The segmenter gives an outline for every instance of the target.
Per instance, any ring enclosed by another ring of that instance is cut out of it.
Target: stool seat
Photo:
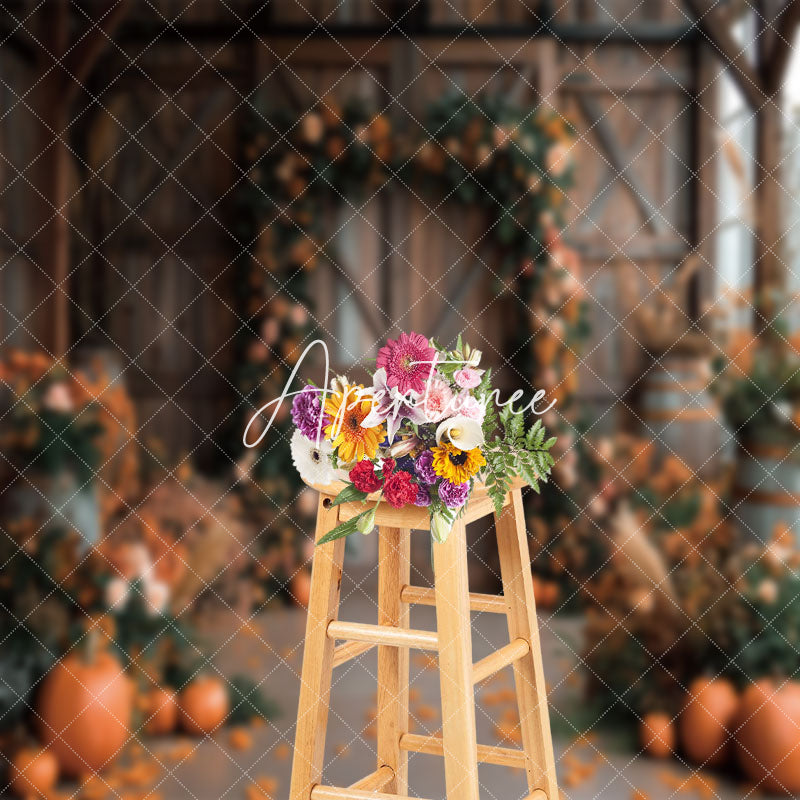
[[[516,478],[506,495],[499,515],[483,483],[474,485],[466,511],[457,518],[446,541],[432,543],[434,587],[411,585],[410,530],[430,528],[428,509],[409,506],[397,510],[381,499],[374,520],[379,527],[377,625],[337,619],[346,539],[340,538],[317,545],[314,553],[289,800],[411,800],[408,791],[408,752],[427,753],[443,757],[447,800],[479,800],[478,762],[525,768],[529,791],[528,800],[559,800],[521,492],[526,483]],[[333,670],[377,646],[378,650],[377,770],[347,787],[328,786],[321,780]],[[513,668],[519,713],[522,748],[477,743],[474,686],[509,665]],[[428,650],[439,661],[443,729],[435,735],[425,736],[409,732],[409,650]],[[468,585],[466,523],[494,514],[503,595],[470,594]],[[470,610],[506,615],[509,643],[479,661],[473,662]],[[312,487],[319,492],[316,533],[317,542],[336,526],[365,511],[364,502],[332,503],[346,483]],[[437,631],[416,630],[409,627],[411,604],[435,605]],[[366,499],[373,504],[380,500],[377,492]]]
[[[423,507],[407,506],[401,509],[395,509],[382,498],[376,511],[375,525],[380,525],[404,527],[415,530],[430,530],[430,523],[428,509]],[[484,483],[475,481],[463,518],[465,524],[477,520],[493,512],[494,506]],[[344,522],[357,516],[370,504],[375,504],[380,498],[380,491],[369,494],[364,502],[355,501],[339,505],[339,522]],[[317,491],[330,502],[330,498],[335,498],[348,484],[337,481],[330,484],[322,485],[306,483],[309,487]],[[512,481],[510,490],[506,497],[505,505],[509,504],[511,491],[527,486],[526,482],[516,476]]]

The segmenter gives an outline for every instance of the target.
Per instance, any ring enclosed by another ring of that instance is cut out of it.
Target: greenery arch
[[[395,132],[388,117],[355,98],[341,106],[327,98],[301,116],[286,109],[252,115],[242,146],[250,175],[241,197],[242,240],[253,246],[242,262],[240,279],[242,315],[252,322],[249,331],[242,332],[238,352],[238,386],[255,407],[279,395],[292,367],[307,342],[314,338],[315,326],[305,309],[313,307],[308,277],[321,261],[337,262],[325,240],[324,213],[340,202],[361,200],[397,181],[426,196],[484,211],[486,224],[485,239],[496,259],[497,292],[515,291],[533,313],[518,304],[517,341],[507,342],[518,370],[557,397],[562,414],[573,404],[578,343],[587,332],[581,296],[578,257],[561,239],[567,191],[576,171],[571,159],[574,132],[569,122],[552,110],[514,106],[502,97],[450,95],[431,103],[423,117],[424,139]],[[303,489],[280,465],[280,459],[258,456],[250,474],[280,509]]]

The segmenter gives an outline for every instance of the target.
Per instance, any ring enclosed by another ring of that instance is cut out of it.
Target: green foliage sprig
[[[498,515],[502,511],[505,495],[509,491],[514,476],[522,477],[538,494],[540,481],[546,483],[554,462],[550,450],[557,441],[556,437],[546,438],[546,429],[539,418],[527,431],[522,414],[513,412],[510,404],[502,408],[499,415],[492,409],[488,409],[484,424],[485,443],[483,453],[487,463],[485,469],[485,483]],[[503,435],[495,433],[499,427]]]

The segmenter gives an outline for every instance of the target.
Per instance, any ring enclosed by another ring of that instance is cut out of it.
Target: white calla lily
[[[481,424],[473,419],[458,415],[445,420],[438,425],[436,432],[436,440],[438,445],[444,439],[459,449],[464,451],[473,449],[484,444],[484,438]]]

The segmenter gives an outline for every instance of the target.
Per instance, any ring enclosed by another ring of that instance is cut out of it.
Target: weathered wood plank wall
[[[674,268],[713,222],[708,200],[700,206],[693,168],[700,160],[708,177],[708,152],[695,152],[700,116],[692,104],[698,64],[697,45],[689,39],[663,45],[625,41],[624,30],[646,30],[654,40],[687,19],[667,0],[649,0],[633,9],[625,2],[558,4],[557,22],[612,31],[602,43],[535,36],[539,17],[518,0],[427,2],[431,22],[444,25],[503,25],[503,35],[409,35],[401,29],[388,36],[311,36],[249,31],[220,3],[197,2],[180,15],[180,24],[203,31],[203,40],[193,41],[175,27],[155,42],[130,35],[131,25],[162,24],[180,12],[165,0],[159,6],[135,7],[123,51],[112,52],[115,72],[97,87],[104,108],[85,137],[86,155],[98,175],[80,196],[81,227],[98,248],[77,247],[76,259],[85,261],[72,280],[74,340],[90,333],[102,343],[117,342],[130,356],[130,383],[152,435],[164,439],[169,449],[198,445],[220,421],[236,398],[225,377],[229,372],[229,338],[239,324],[231,304],[230,267],[239,245],[228,233],[239,170],[236,144],[247,92],[274,68],[275,58],[286,59],[283,77],[307,105],[331,88],[341,99],[357,92],[389,110],[396,125],[413,133],[428,101],[449,89],[513,92],[520,102],[533,104],[542,96],[575,121],[579,134],[575,153],[578,165],[566,238],[581,251],[594,331],[581,377],[581,392],[600,409],[617,406],[616,400],[637,376],[640,352],[630,319],[632,285],[641,297]],[[431,329],[446,340],[463,328],[495,362],[492,342],[504,319],[503,305],[492,297],[491,256],[478,243],[480,222],[447,207],[431,215],[429,201],[396,187],[382,193],[355,216],[345,208],[329,221],[345,267],[366,292],[376,326]],[[375,353],[375,325],[349,322],[359,314],[329,270],[318,269],[318,318],[341,344],[334,356],[341,367]],[[353,1],[341,5],[321,0],[303,5],[293,2],[274,4],[272,25],[307,25],[331,13],[329,24],[382,25],[393,6]],[[13,314],[30,307],[40,289],[24,260],[12,259],[0,278],[5,305]],[[25,182],[17,180],[3,203],[3,228],[26,224]],[[9,154],[25,146],[25,114],[16,112],[0,122],[0,135]],[[270,78],[261,89],[272,103],[285,102],[282,84]],[[252,17],[250,4],[233,5],[245,22]],[[451,300],[466,280],[472,287],[457,304]],[[3,336],[17,323],[4,311]],[[4,72],[7,83],[25,84],[12,70]],[[163,19],[143,19],[159,7]],[[5,164],[4,186],[14,178]],[[217,22],[225,37],[214,39]]]

